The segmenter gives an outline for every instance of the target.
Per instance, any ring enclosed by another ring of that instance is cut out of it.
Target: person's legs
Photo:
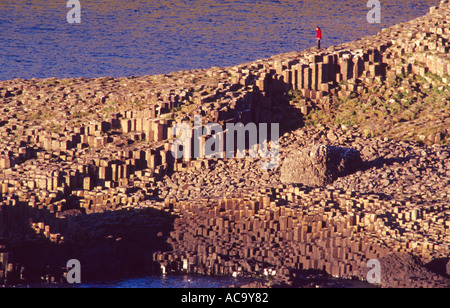
[[[320,50],[321,46],[321,41],[319,38],[317,41],[317,46]]]

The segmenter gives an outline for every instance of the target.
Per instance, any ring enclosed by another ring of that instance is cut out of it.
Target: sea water
[[[242,284],[247,280],[243,279],[238,279],[231,277],[219,277],[197,276],[161,276],[154,275],[145,277],[108,281],[100,281],[87,283],[83,283],[79,285],[72,285],[72,287],[89,288],[228,288],[234,286],[238,286]]]
[[[78,0],[80,11],[80,23],[69,23],[67,16],[71,9],[67,7],[67,0],[1,0],[0,5],[0,80],[56,77],[60,78],[79,77],[122,77],[169,73],[174,71],[236,65],[281,53],[306,49],[315,45],[315,26],[321,26],[323,34],[322,46],[325,47],[355,40],[364,36],[375,34],[383,28],[424,15],[430,6],[439,4],[439,0],[424,0],[410,1],[398,0],[380,1],[381,23],[369,23],[367,16],[370,10],[367,0],[256,0],[131,0],[123,1],[101,0]]]

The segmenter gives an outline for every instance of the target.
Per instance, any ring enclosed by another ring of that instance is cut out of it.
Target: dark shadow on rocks
[[[97,213],[75,217],[74,222],[80,225],[85,233],[80,238],[74,237],[71,243],[72,258],[79,259],[83,267],[84,280],[111,279],[134,277],[159,272],[159,266],[153,262],[153,253],[172,249],[166,241],[173,229],[174,216],[166,212],[151,208],[139,210],[122,210],[98,214]]]
[[[12,206],[2,206],[0,214],[4,215],[0,222],[0,226],[2,237],[2,248],[0,252],[7,254],[7,264],[0,264],[0,271],[9,267],[12,270],[3,272],[7,275],[7,279],[0,280],[0,285],[32,284],[46,282],[65,283],[64,274],[67,270],[67,261],[74,259],[79,260],[81,265],[81,281],[85,282],[108,279],[120,279],[144,276],[159,272],[159,264],[153,261],[153,253],[172,249],[166,241],[172,231],[175,216],[167,212],[152,208],[123,210],[101,213],[95,213],[87,215],[78,210],[68,210],[58,217],[46,210],[36,209],[23,204]],[[58,232],[64,237],[64,241],[56,243],[48,238],[43,232],[37,233],[31,226],[30,220],[39,221],[45,221],[45,225],[50,227],[51,232]]]
[[[442,277],[450,278],[450,258],[438,258],[433,260],[426,264],[425,265],[426,268],[435,273],[444,276]]]
[[[360,170],[362,171],[366,171],[373,168],[379,169],[385,166],[391,166],[395,164],[395,163],[400,164],[404,164],[408,162],[415,157],[411,155],[405,157],[388,158],[384,158],[380,157],[370,161],[364,161],[362,165]]]
[[[358,280],[360,279],[345,279],[337,278],[333,277],[324,271],[312,269],[306,270],[295,270],[291,271],[291,285],[285,285],[281,284],[274,287],[284,287],[307,288],[315,288],[320,286],[320,288],[374,288],[377,286]]]

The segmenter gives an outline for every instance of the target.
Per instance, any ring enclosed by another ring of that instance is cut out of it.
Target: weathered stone
[[[293,154],[285,159],[281,168],[281,183],[299,183],[312,186],[321,185],[325,185],[331,183],[339,177],[355,172],[362,165],[362,161],[360,154],[357,150],[324,145],[318,145],[303,149],[298,152]]]

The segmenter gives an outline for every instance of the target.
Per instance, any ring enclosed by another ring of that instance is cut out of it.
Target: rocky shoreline
[[[324,50],[315,49],[285,54],[233,67],[177,72],[165,75],[123,78],[14,80],[0,82],[0,286],[44,282],[64,282],[69,258],[81,261],[83,280],[112,279],[159,273],[245,276],[265,279],[249,286],[258,287],[287,287],[344,286],[348,283],[365,284],[370,258],[381,261],[381,287],[450,287],[450,128],[450,46],[449,1],[443,1],[425,16],[384,30],[377,35]],[[205,123],[217,123],[223,127],[228,123],[280,123],[279,162],[277,169],[265,170],[260,167],[261,158],[174,158],[170,150],[174,140],[169,129],[176,123],[192,123],[199,114]],[[352,150],[361,160],[355,170],[341,173],[331,152],[306,164],[304,149],[339,148]],[[298,167],[300,175],[293,180],[291,171]]]

